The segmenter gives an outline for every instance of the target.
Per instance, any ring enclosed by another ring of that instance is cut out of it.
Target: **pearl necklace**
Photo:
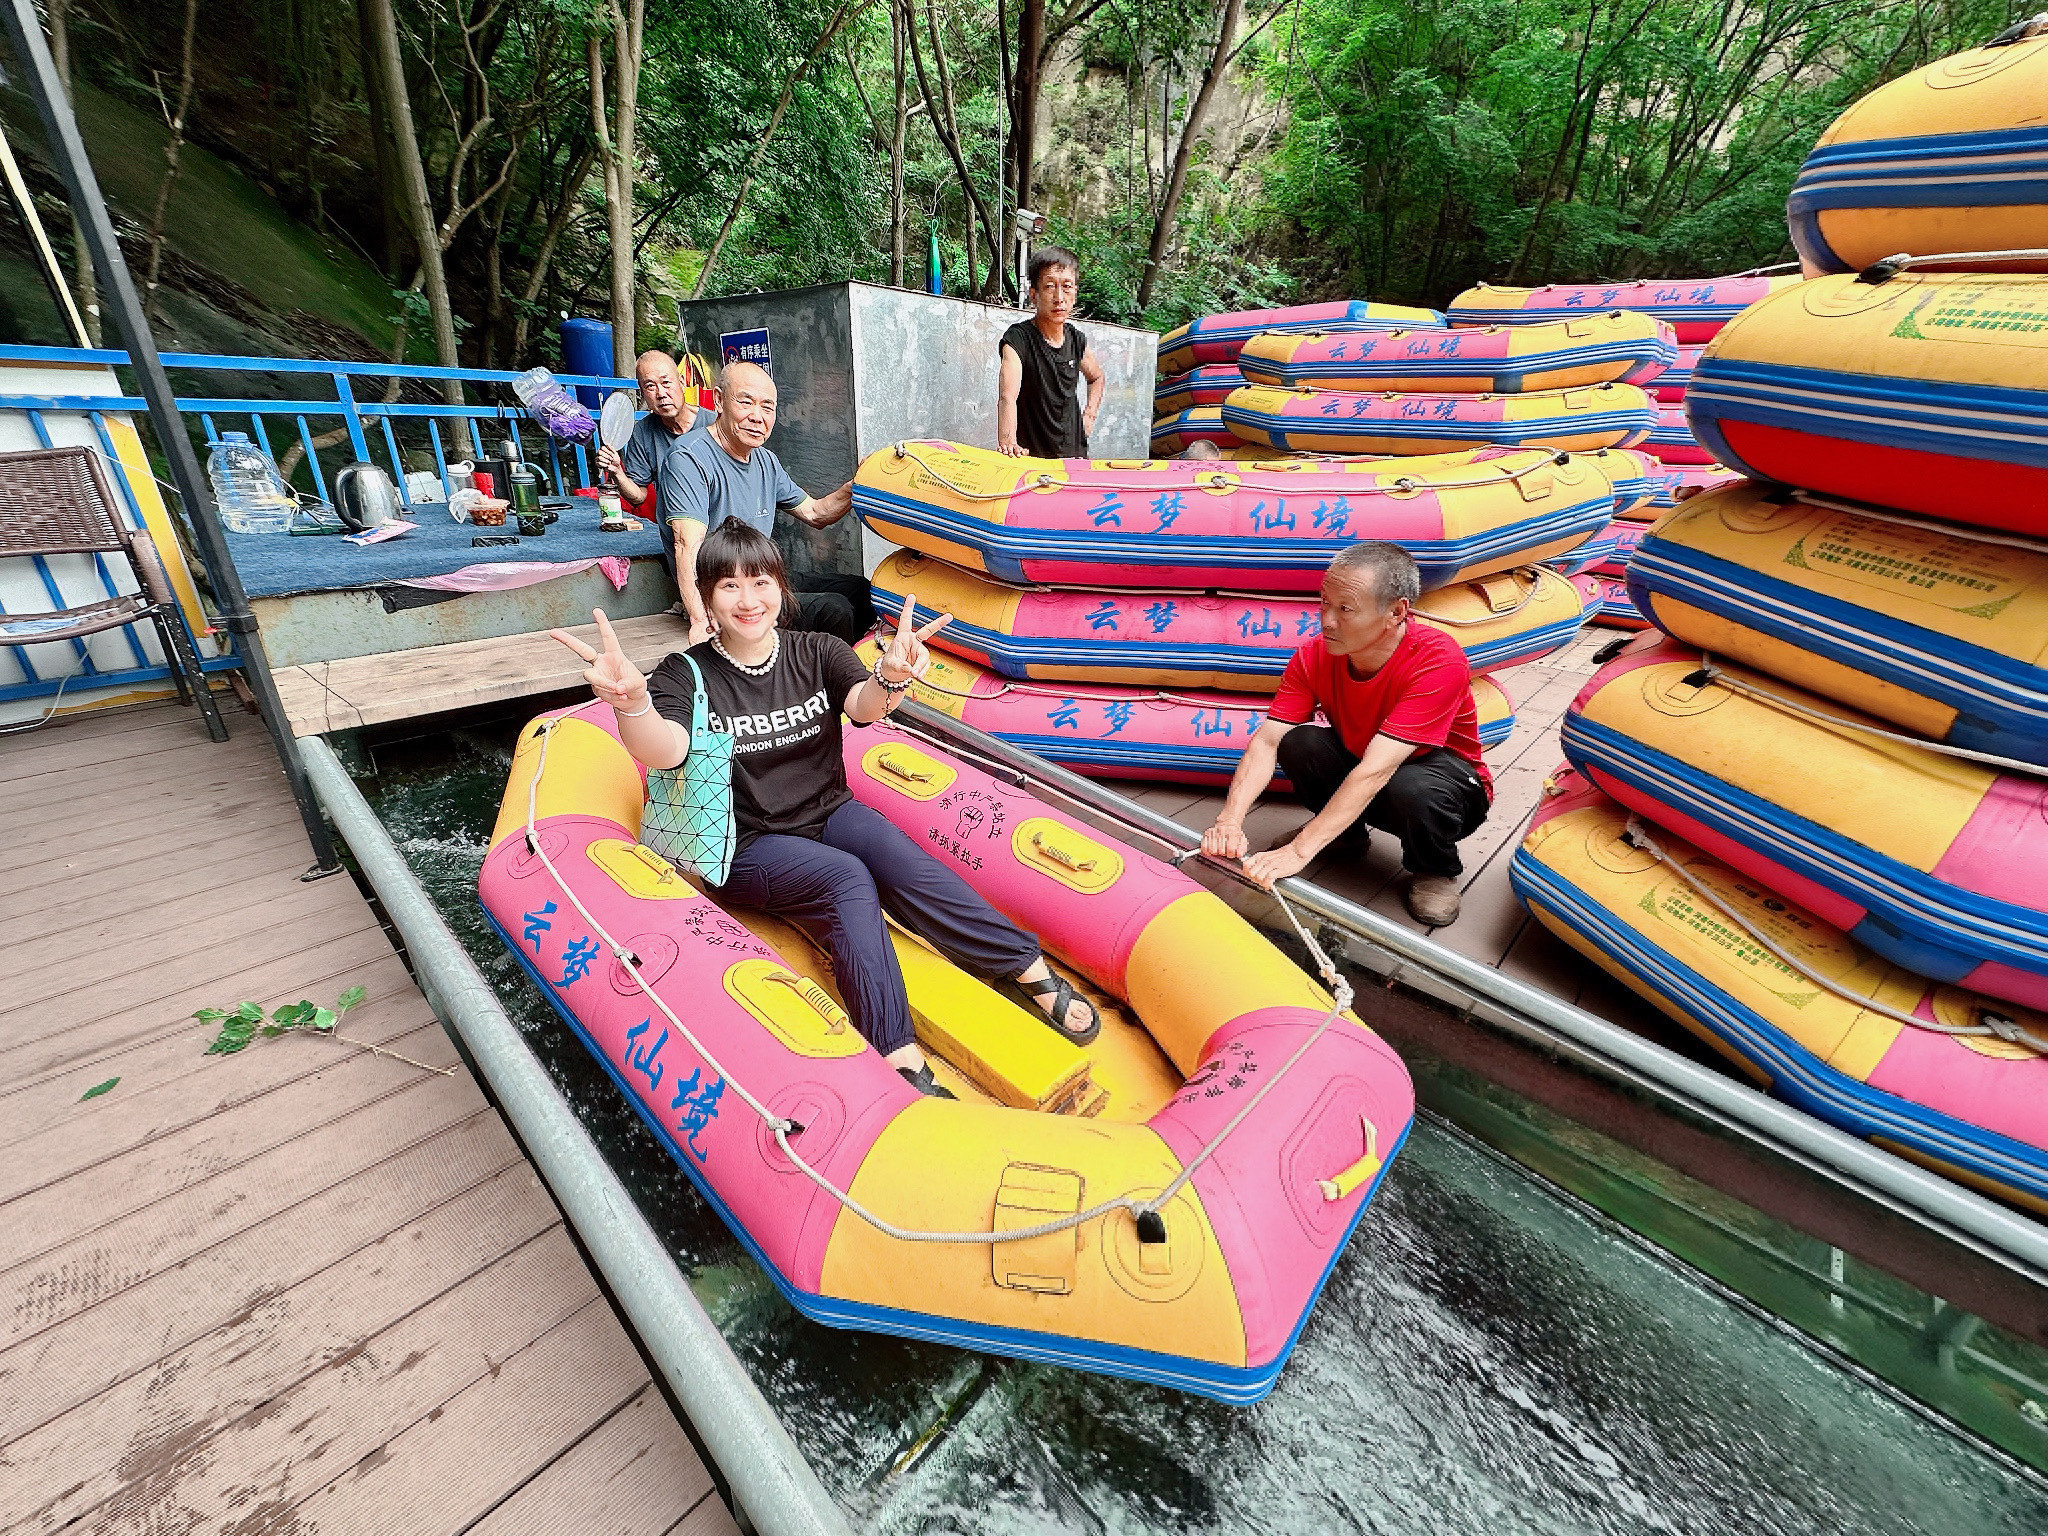
[[[710,638],[711,647],[720,657],[736,670],[751,677],[764,677],[771,671],[779,657],[780,641],[779,630],[771,632],[771,649],[766,659],[759,664],[751,665],[739,662],[727,652],[716,632]]]

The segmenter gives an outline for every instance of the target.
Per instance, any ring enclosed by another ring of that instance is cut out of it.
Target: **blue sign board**
[[[769,330],[761,328],[723,334],[719,337],[721,363],[746,362],[754,363],[773,374]]]

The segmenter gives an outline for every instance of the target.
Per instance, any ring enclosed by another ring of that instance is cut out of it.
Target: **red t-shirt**
[[[1471,689],[1471,671],[1462,650],[1450,636],[1431,626],[1410,622],[1393,656],[1376,672],[1362,679],[1352,674],[1347,658],[1330,656],[1319,636],[1295,652],[1286,669],[1267,716],[1287,725],[1307,724],[1319,707],[1351,753],[1361,758],[1375,735],[1384,734],[1424,749],[1444,747],[1468,761],[1491,799],[1492,777],[1483,759]]]

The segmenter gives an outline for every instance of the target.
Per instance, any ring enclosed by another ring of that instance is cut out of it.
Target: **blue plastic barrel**
[[[585,318],[571,318],[560,322],[559,333],[564,373],[591,376],[610,377],[614,369],[613,328],[609,322]],[[575,393],[584,405],[594,410],[601,406],[605,391],[593,386],[578,386]]]

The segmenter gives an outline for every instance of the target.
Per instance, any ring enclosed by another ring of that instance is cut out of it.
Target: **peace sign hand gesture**
[[[930,665],[930,656],[924,641],[953,620],[951,614],[942,614],[921,629],[914,627],[915,594],[906,594],[901,616],[892,638],[876,664],[882,680],[891,684],[907,683],[924,675]]]
[[[583,674],[597,698],[622,712],[640,710],[648,700],[647,679],[624,653],[604,611],[598,608],[593,614],[603,645],[603,651],[596,651],[577,638],[560,629],[550,630],[551,636],[589,664]]]

